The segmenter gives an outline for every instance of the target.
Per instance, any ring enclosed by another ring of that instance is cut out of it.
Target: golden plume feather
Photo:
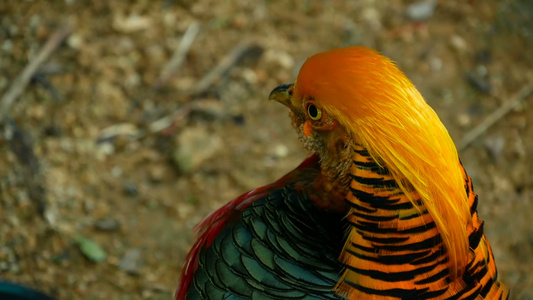
[[[295,97],[299,99],[303,97],[312,97],[331,115],[350,132],[355,142],[365,147],[376,162],[388,168],[402,190],[406,195],[410,195],[409,190],[415,189],[435,222],[449,255],[450,261],[450,276],[455,278],[461,275],[467,262],[469,248],[468,244],[467,227],[471,221],[462,172],[456,148],[446,129],[434,111],[424,100],[420,93],[392,61],[372,50],[362,47],[349,47],[320,53],[309,58],[302,67],[295,84]]]

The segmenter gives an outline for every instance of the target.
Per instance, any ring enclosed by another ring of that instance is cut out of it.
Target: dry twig
[[[22,167],[22,171],[26,178],[24,182],[27,188],[28,194],[31,200],[33,200],[36,205],[37,211],[40,216],[44,217],[47,202],[46,197],[46,192],[44,188],[43,179],[38,158],[34,151],[33,142],[26,133],[21,130],[14,122],[9,119],[7,119],[2,129],[3,129],[0,136],[4,138],[19,161]]]
[[[17,98],[21,95],[40,66],[42,64],[70,33],[70,27],[64,26],[55,31],[53,35],[48,40],[44,46],[39,52],[37,56],[29,62],[20,75],[15,79],[10,87],[0,101],[0,124],[4,121],[8,114],[11,106]]]
[[[190,24],[173,56],[171,59],[161,72],[159,79],[156,82],[155,87],[159,88],[165,85],[174,74],[176,73],[183,63],[188,52],[200,30],[199,24],[195,22],[195,23]]]
[[[512,100],[506,102],[491,114],[475,127],[466,133],[459,144],[459,150],[464,150],[475,140],[485,132],[493,125],[524,100],[533,92],[533,82],[522,88]]]
[[[229,70],[239,63],[246,55],[253,51],[258,49],[262,52],[259,46],[251,42],[244,42],[239,44],[235,47],[225,56],[220,60],[218,64],[205,75],[197,84],[192,90],[192,95],[200,95],[208,91],[219,79],[223,77],[227,74]]]
[[[191,105],[185,105],[171,114],[157,120],[153,122],[149,125],[149,128],[152,133],[156,133],[166,131],[170,129],[174,129],[187,120],[184,119],[191,113],[192,109]]]

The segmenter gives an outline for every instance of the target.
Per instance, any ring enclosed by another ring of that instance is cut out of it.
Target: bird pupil
[[[308,109],[309,115],[314,118],[316,118],[318,114],[318,113],[317,109],[315,105],[310,105]]]

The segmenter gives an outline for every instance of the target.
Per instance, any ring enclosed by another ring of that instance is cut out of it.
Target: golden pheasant
[[[198,225],[199,237],[186,259],[176,296],[176,300],[189,299],[507,299],[509,293],[507,288],[497,280],[497,271],[490,246],[483,232],[483,223],[476,211],[478,201],[469,176],[465,173],[452,140],[438,117],[409,80],[390,60],[374,51],[363,47],[349,47],[316,54],[304,63],[294,84],[279,85],[268,97],[287,106],[300,139],[312,155],[294,170],[274,183],[246,193],[215,212]]]

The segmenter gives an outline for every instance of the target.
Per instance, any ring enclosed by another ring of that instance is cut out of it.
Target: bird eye
[[[307,112],[309,116],[312,120],[316,121],[321,119],[322,114],[321,110],[317,108],[314,104],[310,104],[307,108]]]

